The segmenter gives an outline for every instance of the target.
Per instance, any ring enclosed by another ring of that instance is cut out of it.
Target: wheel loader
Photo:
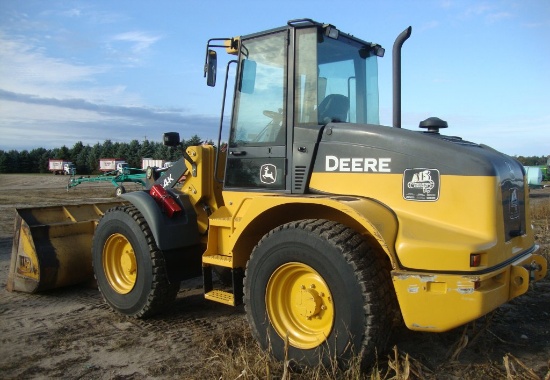
[[[170,307],[183,279],[203,275],[205,299],[233,306],[243,304],[253,334],[263,348],[282,360],[286,358],[304,365],[315,365],[337,359],[343,364],[358,356],[366,366],[385,350],[392,327],[399,322],[416,331],[444,332],[479,318],[525,292],[547,274],[547,262],[537,251],[530,220],[528,189],[524,167],[514,159],[487,146],[442,133],[448,124],[435,116],[419,122],[420,131],[401,129],[401,49],[411,33],[410,26],[397,37],[393,46],[394,106],[393,127],[379,125],[377,59],[384,56],[384,48],[340,31],[333,25],[300,18],[278,28],[235,38],[208,40],[204,73],[208,86],[216,85],[217,55],[220,50],[231,54],[225,70],[224,92],[217,149],[209,144],[182,148],[182,158],[164,172],[148,169],[146,190],[122,194],[115,203],[18,209],[8,285],[11,291],[36,292],[89,280],[94,275],[101,294],[113,310],[130,317],[145,318]],[[221,143],[224,110],[230,71],[235,74],[228,145]],[[179,133],[170,132],[163,135],[165,145],[180,148]]]

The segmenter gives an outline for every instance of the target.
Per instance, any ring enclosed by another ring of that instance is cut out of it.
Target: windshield
[[[378,84],[377,57],[369,53],[369,49],[363,44],[342,35],[337,40],[328,37],[320,38],[316,28],[297,30],[295,93],[295,124],[326,124],[330,122],[367,123],[379,124]]]

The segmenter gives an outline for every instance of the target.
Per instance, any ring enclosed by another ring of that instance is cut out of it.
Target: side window
[[[241,75],[235,101],[234,120],[230,140],[231,146],[246,145],[285,145],[285,120],[283,111],[285,94],[286,33],[279,33],[243,41],[243,57],[241,61]]]
[[[316,55],[317,45],[317,30],[313,29],[303,29],[297,31],[296,65],[295,80],[295,110],[294,121],[295,125],[317,124],[317,114],[318,98],[323,95],[317,92],[322,86],[322,78],[318,78],[317,53]]]
[[[355,96],[355,73],[354,62],[351,60],[342,60],[319,65],[319,76],[324,79],[322,82],[324,88],[320,89],[322,93],[319,98],[318,115],[319,113],[319,122],[325,124],[330,121],[339,122],[344,122],[355,121],[354,114],[355,109],[350,109],[351,101]]]

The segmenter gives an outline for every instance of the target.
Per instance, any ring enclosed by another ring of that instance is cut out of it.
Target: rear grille
[[[525,193],[522,180],[516,180],[508,179],[501,184],[502,202],[504,229],[506,241],[508,241],[515,237],[520,236],[526,233],[525,208]]]

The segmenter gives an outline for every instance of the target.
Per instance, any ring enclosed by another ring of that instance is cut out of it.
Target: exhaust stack
[[[412,31],[412,27],[410,26],[398,35],[394,43],[392,52],[393,68],[393,127],[397,128],[401,128],[401,49],[403,44],[410,36]]]

